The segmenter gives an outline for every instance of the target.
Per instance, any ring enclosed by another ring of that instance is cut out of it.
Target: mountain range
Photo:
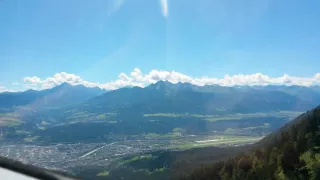
[[[245,113],[275,111],[303,111],[311,108],[317,105],[320,100],[320,88],[317,86],[306,87],[298,86],[240,86],[226,87],[214,85],[210,86],[197,86],[187,83],[179,83],[175,84],[165,81],[160,81],[143,88],[138,87],[124,88],[108,92],[98,88],[90,88],[80,85],[75,86],[65,83],[49,89],[38,91],[32,90],[28,90],[24,92],[0,93],[0,108],[6,110],[19,107],[26,107],[30,109],[37,110],[45,108],[64,108],[70,106],[73,108],[88,111],[105,111],[109,112],[114,111],[130,113],[132,112],[149,113],[193,113],[200,114],[233,113]]]
[[[285,110],[306,110],[316,106],[320,99],[320,88],[317,86],[306,87],[298,86],[240,86],[226,87],[214,85],[210,86],[196,86],[189,83],[179,83],[175,84],[165,81],[160,81],[143,88],[138,87],[124,88],[108,92],[99,88],[89,88],[82,85],[73,86],[66,83],[60,85],[49,89],[39,91],[33,90],[29,90],[22,92],[10,92],[0,93],[0,109],[7,109],[21,107],[25,107],[36,110],[44,108],[64,108],[70,106],[90,111],[96,111],[97,107],[101,107],[106,111],[130,109],[130,111],[149,113],[165,112],[176,113],[187,113],[209,114],[220,113],[224,111],[242,113]]]
[[[0,93],[0,127],[6,127],[6,137],[16,137],[16,130],[30,131],[35,136],[40,136],[39,140],[46,142],[52,141],[56,142],[63,141],[71,142],[78,141],[97,141],[108,140],[99,137],[106,137],[112,134],[130,135],[148,133],[157,133],[166,134],[170,133],[176,128],[183,128],[187,134],[200,133],[208,133],[214,131],[225,133],[248,135],[262,135],[278,128],[300,113],[317,106],[320,101],[320,88],[316,86],[307,87],[293,86],[239,86],[227,87],[215,85],[209,86],[196,86],[189,83],[179,83],[175,84],[165,81],[160,81],[143,88],[137,87],[123,88],[107,92],[98,88],[89,88],[81,85],[75,86],[65,83],[49,89],[39,91],[31,90],[23,92],[7,93]],[[85,137],[82,132],[82,128],[96,135],[88,133]],[[57,131],[64,132],[59,134],[55,133]]]
[[[278,89],[274,89],[271,87],[245,87],[241,88],[237,87],[205,86],[204,87],[196,86],[186,83],[170,84],[172,83],[160,81],[145,88],[136,87],[129,89],[122,89],[110,92],[94,98],[86,102],[87,107],[95,107],[100,106],[107,110],[114,108],[123,110],[124,109],[129,109],[134,112],[151,113],[155,113],[159,112],[166,113],[185,113],[208,114],[213,114],[225,112],[240,113],[260,112],[285,110],[286,111],[299,111],[309,109],[315,106],[319,102],[320,94],[320,89],[296,87],[283,87]],[[299,90],[304,91],[306,97],[300,94]],[[312,99],[308,97],[312,95]]]

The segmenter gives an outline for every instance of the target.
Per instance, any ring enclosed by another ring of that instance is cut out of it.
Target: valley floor
[[[121,165],[126,162],[121,159],[132,155],[145,154],[150,152],[162,150],[169,150],[176,151],[200,147],[213,146],[223,147],[230,146],[235,146],[253,143],[261,139],[263,137],[241,136],[209,135],[191,135],[187,136],[183,136],[167,138],[165,137],[143,136],[132,139],[125,139],[121,141],[117,141],[110,143],[88,143],[66,144],[39,145],[33,144],[3,144],[0,148],[0,155],[6,157],[14,159],[27,164],[31,164],[49,169],[57,170],[66,172],[73,173],[73,169],[79,166],[103,166],[107,171],[109,167],[116,165]]]

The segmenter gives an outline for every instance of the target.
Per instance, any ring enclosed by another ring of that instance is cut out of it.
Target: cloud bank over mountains
[[[128,74],[124,73],[120,73],[117,80],[112,81],[103,83],[96,82],[92,82],[88,81],[77,75],[64,72],[57,73],[51,77],[46,78],[42,79],[36,76],[30,77],[25,77],[24,81],[26,88],[37,89],[45,89],[50,88],[65,82],[74,85],[83,85],[89,87],[97,87],[102,88],[108,90],[113,90],[124,87],[129,86],[135,86],[144,87],[150,84],[161,80],[164,81],[168,81],[172,83],[176,83],[180,82],[185,83],[189,83],[200,86],[207,85],[236,86],[235,85],[243,86],[248,85],[250,86],[255,85],[294,85],[305,86],[320,85],[320,73],[315,74],[313,77],[300,77],[292,76],[285,74],[279,77],[271,77],[267,75],[260,73],[244,75],[245,74],[231,75],[226,75],[222,78],[206,77],[194,77],[174,71],[153,70],[148,73],[143,73],[140,69],[136,68]]]

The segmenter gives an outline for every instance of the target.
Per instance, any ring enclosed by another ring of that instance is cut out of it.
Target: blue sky
[[[22,90],[30,88],[40,89],[51,87],[62,82],[67,82],[113,89],[127,85],[143,85],[158,80],[185,81],[200,85],[207,84],[230,84],[274,83],[283,83],[287,82],[295,84],[316,84],[319,80],[320,54],[319,50],[320,44],[320,1],[316,0],[303,1],[293,0],[245,0],[241,1],[223,0],[66,0],[45,1],[41,0],[0,0],[0,90]],[[212,79],[206,80],[205,76]]]

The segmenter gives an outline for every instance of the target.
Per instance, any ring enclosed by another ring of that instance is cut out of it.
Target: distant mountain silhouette
[[[50,89],[43,90],[39,91],[33,90],[28,90],[24,92],[0,93],[0,108],[11,108],[19,106],[22,107],[27,107],[33,109],[40,109],[46,107],[65,107],[74,104],[80,103],[85,101],[89,99],[102,94],[107,91],[97,88],[90,88],[80,85],[73,86],[67,83],[63,83]]]

